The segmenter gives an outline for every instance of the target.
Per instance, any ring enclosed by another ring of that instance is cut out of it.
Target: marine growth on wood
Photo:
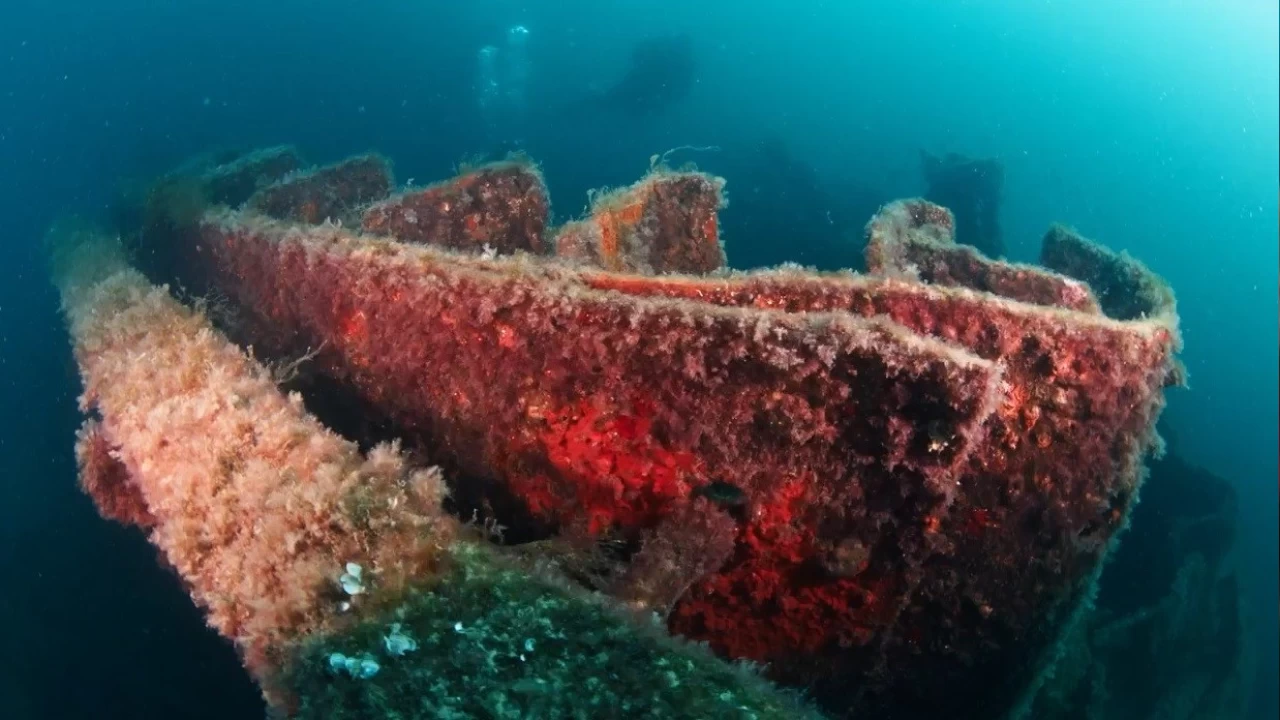
[[[150,279],[216,294],[228,308],[220,330],[264,360],[307,357],[302,396],[283,396],[243,350],[215,342],[193,314],[130,271],[97,284],[60,274],[91,416],[78,444],[86,486],[105,516],[146,527],[219,631],[239,644],[250,667],[268,679],[299,642],[344,628],[342,614],[387,611],[342,591],[343,564],[371,567],[392,604],[446,576],[460,532],[450,513],[504,527],[509,546],[491,551],[542,567],[613,598],[619,607],[656,617],[676,636],[703,642],[721,658],[765,663],[772,681],[804,689],[833,717],[895,717],[930,711],[977,718],[993,707],[1013,707],[1048,669],[1058,644],[1087,603],[1104,559],[1136,500],[1167,387],[1182,381],[1173,293],[1142,265],[1059,226],[1049,230],[1040,267],[993,259],[955,241],[951,212],[918,198],[887,205],[867,226],[867,275],[780,269],[733,272],[718,230],[724,180],[700,173],[657,170],[630,187],[597,196],[585,217],[553,228],[546,185],[538,169],[521,158],[478,167],[428,187],[395,189],[388,162],[371,154],[315,170],[300,170],[295,150],[278,148],[177,172],[207,204],[195,213],[170,211],[171,193],[154,193],[130,245]],[[355,444],[395,438],[362,456]],[[410,458],[425,458],[441,469],[414,470]],[[345,440],[320,422],[353,430]],[[200,453],[181,440],[203,435]]]

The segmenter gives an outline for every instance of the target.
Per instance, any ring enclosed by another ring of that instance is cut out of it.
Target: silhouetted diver
[[[628,69],[620,79],[603,91],[594,96],[594,103],[610,110],[634,116],[658,114],[688,95],[694,83],[696,67],[692,43],[688,36],[677,35],[644,40],[633,48]]]
[[[1000,224],[1000,209],[1004,171],[1002,164],[997,159],[974,159],[953,153],[938,157],[921,150],[921,163],[923,174],[928,185],[925,195],[927,199],[950,209],[955,217],[955,241],[973,246],[990,258],[1003,258],[1005,251]]]

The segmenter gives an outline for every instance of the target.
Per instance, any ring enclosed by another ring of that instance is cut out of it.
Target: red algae
[[[328,221],[343,222],[358,218],[360,210],[366,205],[384,198],[389,194],[392,184],[391,170],[388,162],[378,155],[365,155],[346,160],[333,165],[291,174],[257,191],[247,202],[248,207],[276,218],[307,224],[317,224]]]
[[[697,174],[659,173],[594,203],[591,216],[556,233],[553,258],[539,258],[546,194],[521,170],[499,165],[373,206],[364,216],[364,228],[388,237],[369,237],[332,226],[306,227],[225,210],[207,213],[193,235],[210,281],[243,312],[245,340],[279,354],[321,347],[315,367],[389,421],[398,435],[458,471],[454,494],[506,495],[542,531],[627,543],[630,556],[605,588],[628,604],[666,616],[669,628],[731,657],[768,662],[773,678],[806,686],[837,716],[948,711],[960,717],[1013,702],[1083,603],[1136,498],[1166,388],[1179,383],[1177,318],[1167,286],[1138,263],[1061,230],[1046,238],[1046,270],[989,259],[953,243],[950,212],[921,200],[891,204],[869,225],[871,276],[783,270],[702,276],[724,265],[715,220],[721,181]],[[478,202],[469,187],[492,190]]]
[[[302,409],[301,398],[280,393],[268,371],[211,327],[206,317],[185,307],[111,255],[82,249],[75,264],[58,273],[76,359],[84,384],[80,410],[99,419],[86,424],[76,447],[84,485],[104,516],[141,526],[205,611],[210,625],[235,644],[249,670],[268,689],[279,658],[294,642],[328,627],[342,615],[342,592],[337,580],[347,562],[367,566],[371,596],[353,600],[372,603],[394,598],[410,580],[430,577],[456,524],[440,510],[443,487],[438,471],[410,469],[395,446],[379,446],[363,456],[354,445],[326,429]]]
[[[544,180],[535,167],[523,162],[500,162],[477,167],[455,178],[418,190],[408,190],[368,208],[363,215],[362,224],[366,232],[393,236],[402,242],[415,242],[450,248],[483,252],[486,248],[498,254],[509,254],[519,251],[545,255],[549,243],[545,236],[550,207]]]
[[[691,273],[708,273],[723,267],[725,260],[720,240],[717,212],[722,205],[723,180],[701,173],[656,171],[632,186],[598,196],[592,204],[590,214],[586,219],[565,224],[555,235],[556,256],[615,271],[650,273],[684,272]]]
[[[130,525],[145,529],[154,525],[156,520],[148,508],[139,488],[130,480],[127,469],[115,456],[118,452],[105,437],[98,421],[87,420],[77,435],[76,451],[81,487],[93,500],[101,515],[125,525]]]
[[[1084,282],[1037,267],[988,258],[969,246],[957,244],[954,240],[954,221],[948,209],[919,199],[897,201],[884,207],[868,224],[866,255],[868,269],[875,274],[908,276],[930,284],[966,287],[1029,303],[1062,307],[1090,313],[1101,312],[1089,287]]]

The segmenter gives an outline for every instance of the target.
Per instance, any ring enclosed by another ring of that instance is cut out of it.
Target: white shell
[[[394,629],[392,633],[383,637],[385,650],[391,655],[398,657],[403,655],[407,652],[412,652],[418,648],[418,643],[411,637]]]
[[[344,574],[339,581],[344,591],[349,595],[357,595],[363,593],[365,589],[358,577],[348,574]]]
[[[372,658],[367,657],[359,661],[357,673],[352,673],[361,679],[367,679],[372,677],[378,673],[380,669],[380,665]]]
[[[330,655],[328,659],[330,669],[334,671],[342,671],[347,669],[347,664],[348,658],[341,653],[335,652]]]

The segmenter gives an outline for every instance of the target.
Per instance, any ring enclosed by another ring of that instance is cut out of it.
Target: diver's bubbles
[[[482,94],[486,88],[496,88],[500,85],[498,59],[499,50],[496,46],[488,45],[479,50],[477,57],[478,61],[477,76],[477,86]]]
[[[524,25],[516,25],[507,30],[506,72],[506,89],[512,112],[522,117],[515,118],[517,122],[521,122],[527,100],[527,87],[530,70],[527,46],[529,31]]]
[[[477,53],[476,83],[475,87],[477,104],[492,142],[499,143],[510,141],[522,133],[526,112],[528,86],[531,68],[528,50],[529,29],[523,25],[513,25],[507,29],[502,47],[490,44],[480,48]]]
[[[499,78],[498,48],[492,45],[486,45],[477,52],[477,70],[475,83],[476,97],[477,104],[487,125],[492,125],[497,122],[497,115],[501,110],[498,106],[502,91]]]

